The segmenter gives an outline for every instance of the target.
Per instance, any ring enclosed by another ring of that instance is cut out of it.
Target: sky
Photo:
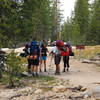
[[[65,10],[63,11],[62,12],[65,20],[66,19],[68,19],[66,18],[71,16],[71,13],[74,9],[75,1],[77,0],[60,0],[61,4],[61,10]]]
[[[71,16],[71,13],[74,9],[74,7],[76,0],[60,0],[61,4],[61,10],[65,10],[62,12],[65,20],[68,19],[66,18]],[[95,0],[89,0],[90,4],[91,3]]]

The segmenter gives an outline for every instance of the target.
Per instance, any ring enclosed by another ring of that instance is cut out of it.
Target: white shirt
[[[61,52],[62,51],[58,50],[59,49],[55,46],[52,51],[53,51],[53,54],[54,52],[57,56],[57,54],[61,54]]]

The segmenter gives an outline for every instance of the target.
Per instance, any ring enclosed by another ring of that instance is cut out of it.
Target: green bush
[[[7,68],[8,72],[7,70],[7,75],[9,82],[9,86],[14,87],[16,82],[18,82],[20,78],[20,76],[19,78],[21,71],[22,73],[22,66],[21,68],[22,65],[20,57],[18,57],[16,53],[15,54],[13,50],[7,57],[7,62],[6,60]]]

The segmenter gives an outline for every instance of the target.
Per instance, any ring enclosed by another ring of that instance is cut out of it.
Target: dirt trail
[[[55,76],[54,74],[55,66],[53,61],[52,60],[52,64],[51,68],[49,65],[48,72],[49,72],[48,74],[52,76],[52,75],[56,77],[62,79],[60,78],[67,80],[69,80],[72,84],[79,85],[83,85],[87,87],[91,87],[90,88],[97,86],[95,85],[100,85],[100,69],[99,65],[98,68],[96,65],[92,64],[80,63],[82,62],[74,59],[70,59],[70,71],[68,72],[62,73],[63,64],[62,60],[60,65],[61,67],[61,75]],[[50,58],[48,59],[48,63],[47,65],[51,64],[50,63]]]

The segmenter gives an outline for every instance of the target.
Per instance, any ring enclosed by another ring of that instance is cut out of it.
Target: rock
[[[88,95],[84,95],[84,99],[87,99],[88,97]]]
[[[100,99],[100,86],[99,86],[94,89],[93,90],[93,95],[92,93],[93,97],[97,98],[95,99]]]
[[[87,97],[93,97],[97,99],[100,99],[100,86],[95,87],[94,89],[88,90],[84,92],[84,96],[87,95],[89,96]]]
[[[81,62],[83,63],[94,64],[98,66],[100,66],[100,61],[88,60],[86,59]]]
[[[72,91],[73,92],[82,91],[82,88],[85,89],[80,85],[76,87],[65,87],[68,89]]]
[[[2,91],[0,94],[0,98],[10,98],[16,95],[16,92],[12,91],[14,90],[9,90],[7,91]]]
[[[28,72],[25,71],[21,73],[23,74],[21,75],[31,77],[33,75],[28,73]]]
[[[87,59],[85,59],[81,62],[84,63],[92,64],[94,62]]]
[[[52,91],[55,92],[63,92],[67,90],[65,86],[59,85],[60,86],[56,86],[52,88]]]
[[[43,92],[42,89],[38,89],[33,93],[38,94],[39,94]]]
[[[82,87],[80,91],[84,92],[85,91],[88,89],[86,87]]]

